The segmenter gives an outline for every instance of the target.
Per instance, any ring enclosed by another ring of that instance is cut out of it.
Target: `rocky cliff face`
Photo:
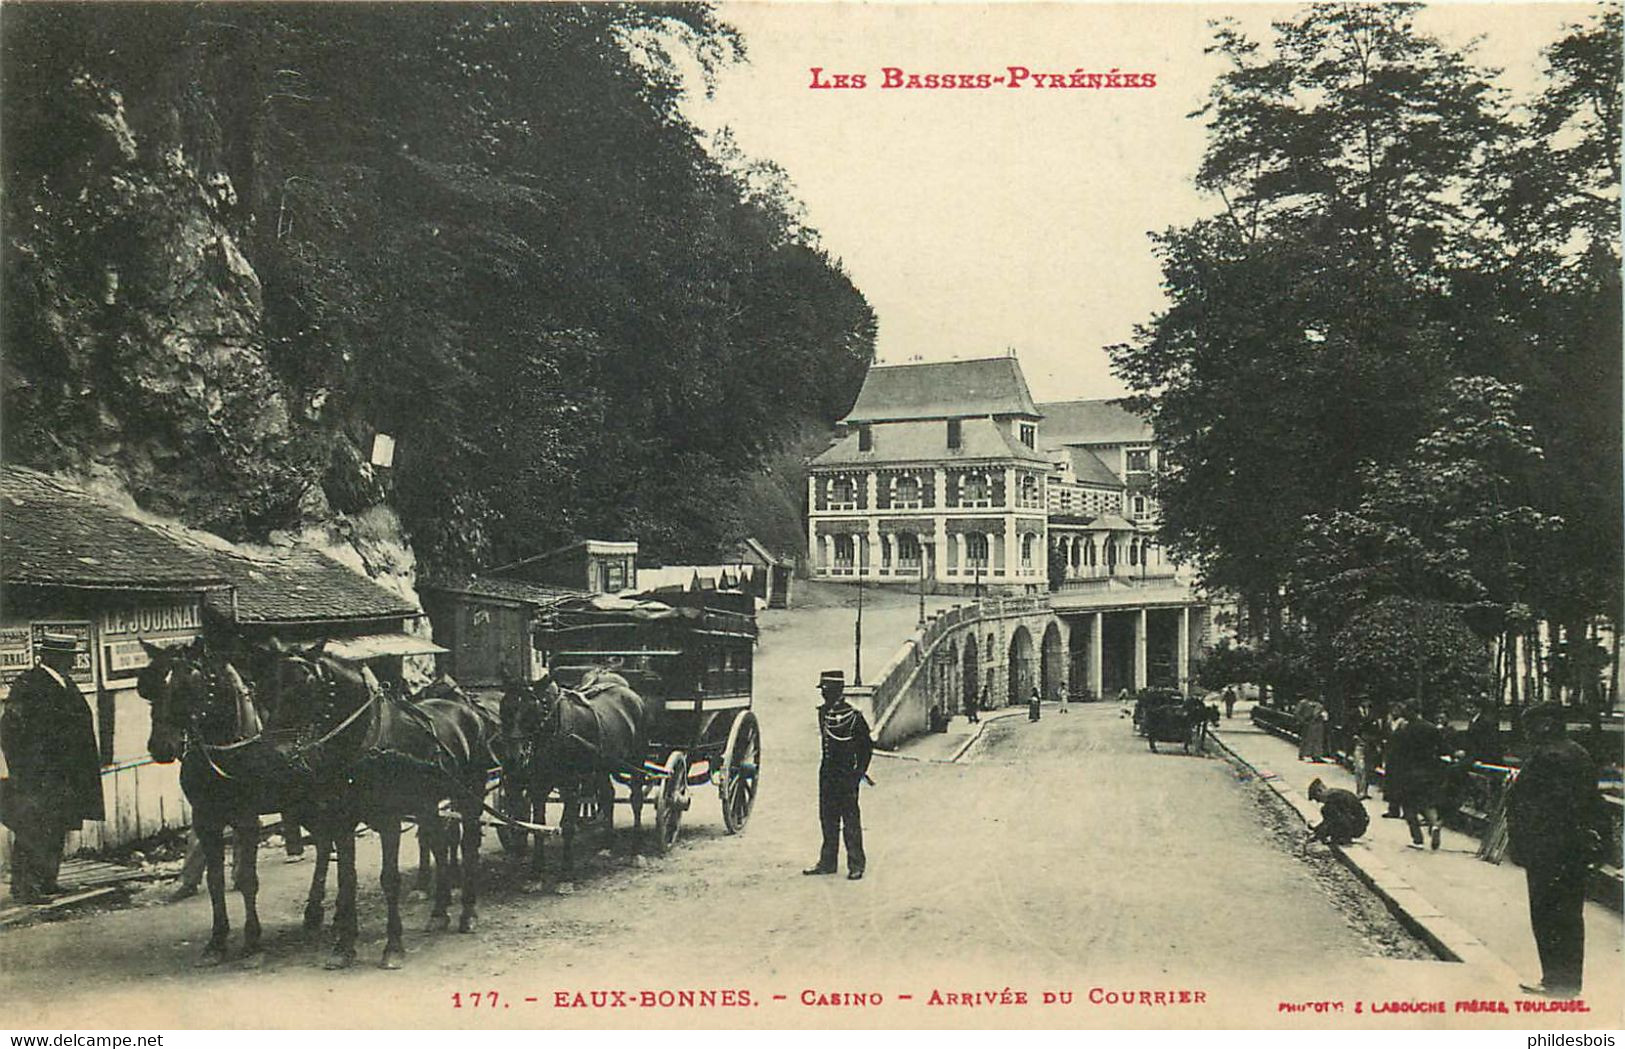
[[[417,565],[396,513],[376,499],[380,488],[360,453],[339,435],[302,430],[268,362],[261,280],[239,244],[237,194],[227,173],[201,169],[181,140],[137,132],[116,86],[78,74],[59,110],[57,163],[28,184],[8,187],[19,203],[8,211],[24,221],[7,229],[7,341],[4,365],[6,411],[12,415],[6,458],[75,475],[105,492],[127,491],[141,507],[236,540],[297,542],[321,547],[356,568],[410,594]],[[344,491],[348,513],[337,512],[313,477],[325,474]]]
[[[0,19],[1,185],[4,458],[128,489],[141,506],[238,542],[321,535],[392,579],[499,563],[584,536],[637,538],[648,556],[702,562],[743,534],[735,491],[803,418],[827,421],[846,408],[873,351],[874,315],[837,263],[804,238],[787,185],[757,193],[705,149],[681,113],[682,77],[629,53],[627,40],[655,32],[713,65],[739,57],[738,38],[704,5],[238,5],[41,3],[8,5]],[[397,465],[374,472],[366,453],[380,430],[397,439]]]

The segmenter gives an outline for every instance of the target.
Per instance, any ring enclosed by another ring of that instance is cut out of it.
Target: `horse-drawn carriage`
[[[538,733],[561,744],[552,757],[534,761],[542,777],[506,777],[500,807],[509,819],[545,821],[547,804],[557,795],[566,834],[577,819],[611,822],[614,804],[629,805],[638,824],[645,804],[654,805],[655,845],[662,854],[677,842],[692,788],[715,784],[719,794],[726,831],[742,832],[751,814],[759,786],[761,742],[758,720],[751,710],[753,658],[757,632],[750,595],[704,591],[674,594],[659,601],[601,596],[563,601],[546,610],[536,624],[535,645],[546,657],[549,685],[579,706],[579,729],[564,727]],[[617,717],[612,692],[625,688],[642,702],[638,714],[626,703]],[[497,831],[509,849],[522,848],[524,832],[511,825]],[[630,733],[613,731],[616,722],[642,719]],[[569,719],[568,709],[553,717]]]
[[[1217,712],[1193,699],[1188,699],[1175,689],[1148,689],[1141,692],[1136,701],[1133,720],[1136,730],[1147,739],[1150,751],[1156,752],[1158,743],[1180,744],[1188,755],[1194,746],[1199,754],[1205,751],[1207,727],[1211,723],[1217,724]]]
[[[326,650],[326,643],[276,650],[258,698],[222,650],[203,642],[166,649],[152,647],[138,686],[152,704],[150,751],[158,762],[181,760],[181,777],[205,853],[214,924],[203,958],[212,963],[223,959],[230,927],[225,905],[224,830],[230,825],[244,842],[257,839],[260,813],[277,812],[312,831],[318,856],[304,914],[307,930],[323,924],[329,845],[339,865],[332,968],[353,962],[357,935],[355,828],[364,822],[379,834],[388,922],[383,967],[398,968],[403,958],[398,852],[403,822],[412,821],[436,868],[430,929],[448,928],[453,880],[462,887],[461,932],[475,929],[481,828],[489,773],[500,762],[502,839],[512,849],[535,833],[534,871],[540,870],[547,802],[558,794],[566,872],[574,830],[584,811],[609,823],[615,802],[631,805],[637,825],[646,802],[654,804],[657,848],[663,852],[676,843],[691,787],[713,782],[719,789],[725,826],[733,834],[745,828],[757,795],[761,749],[759,725],[750,709],[755,622],[750,596],[714,593],[676,595],[669,603],[599,596],[560,602],[541,621],[535,640],[547,656],[548,674],[538,682],[516,683],[493,712],[446,677],[411,695]],[[244,955],[256,958],[261,947],[253,848],[237,880],[244,899]]]

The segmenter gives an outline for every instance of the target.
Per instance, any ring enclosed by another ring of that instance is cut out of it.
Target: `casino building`
[[[839,423],[831,446],[809,464],[807,542],[813,579],[920,586],[939,591],[1037,591],[1077,581],[1172,575],[1154,539],[1156,508],[1150,486],[1159,462],[1149,423],[1107,399],[1035,404],[1015,356],[871,367],[853,407]]]

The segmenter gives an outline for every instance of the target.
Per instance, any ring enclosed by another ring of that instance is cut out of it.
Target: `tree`
[[[1621,15],[1616,8],[1595,15],[1547,49],[1548,85],[1526,110],[1518,135],[1487,156],[1475,192],[1496,232],[1477,260],[1481,278],[1461,288],[1466,337],[1492,350],[1495,372],[1528,391],[1521,410],[1544,453],[1533,482],[1539,508],[1557,522],[1529,552],[1534,586],[1521,632],[1532,662],[1540,663],[1543,646],[1538,620],[1551,620],[1553,684],[1571,686],[1562,653],[1586,649],[1597,617],[1606,617],[1617,632],[1622,601],[1625,487],[1621,484],[1622,342],[1619,228],[1621,121]]]
[[[1203,653],[1196,667],[1195,677],[1202,687],[1209,690],[1219,690],[1231,685],[1259,680],[1258,666],[1255,653],[1249,646],[1235,644],[1228,638],[1221,638],[1218,643]]]
[[[1219,215],[1153,237],[1171,304],[1125,344],[1110,348],[1116,371],[1152,418],[1167,466],[1158,483],[1163,540],[1176,555],[1195,562],[1207,585],[1236,592],[1266,635],[1282,629],[1284,592],[1304,518],[1357,508],[1367,466],[1390,464],[1421,435],[1431,407],[1470,351],[1451,336],[1447,277],[1479,234],[1462,202],[1473,155],[1505,130],[1498,104],[1482,72],[1411,24],[1414,5],[1324,5],[1277,24],[1270,51],[1222,24],[1212,47],[1232,64],[1216,81],[1204,111],[1210,139],[1196,182],[1223,204]]]
[[[1533,558],[1547,534],[1561,527],[1561,521],[1536,509],[1532,480],[1542,458],[1532,428],[1518,419],[1519,390],[1493,379],[1473,377],[1453,380],[1433,418],[1433,428],[1419,439],[1404,460],[1392,466],[1371,466],[1362,473],[1362,497],[1356,508],[1306,518],[1288,591],[1294,608],[1324,630],[1336,630],[1354,611],[1389,596],[1448,602],[1465,610],[1478,632],[1488,638],[1506,630],[1513,609],[1528,604],[1538,584]]]
[[[1484,642],[1468,628],[1458,612],[1447,604],[1391,596],[1357,610],[1329,639],[1331,667],[1349,693],[1381,702],[1404,698],[1417,701],[1428,717],[1442,708],[1453,710],[1487,686],[1487,652]]]
[[[874,348],[874,314],[837,262],[818,247],[781,172],[727,150],[713,157],[683,115],[684,69],[699,68],[701,84],[745,53],[738,35],[704,4],[425,6],[46,7],[8,13],[4,22],[5,201],[6,454],[40,466],[104,466],[126,477],[138,499],[243,539],[393,502],[429,571],[507,561],[582,535],[637,536],[653,558],[710,558],[741,526],[729,503],[740,482],[810,419],[827,425],[851,400]],[[363,452],[377,431],[397,438],[396,465],[387,477],[371,472]],[[172,259],[202,260],[176,273]]]

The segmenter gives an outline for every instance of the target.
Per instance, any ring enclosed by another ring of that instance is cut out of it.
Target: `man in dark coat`
[[[1463,746],[1470,761],[1477,762],[1499,763],[1503,760],[1498,709],[1494,702],[1486,697],[1481,697],[1466,731]]]
[[[1533,748],[1513,781],[1507,809],[1510,857],[1526,869],[1531,923],[1543,971],[1541,984],[1522,987],[1527,992],[1556,997],[1572,997],[1580,993],[1584,956],[1584,900],[1588,868],[1599,856],[1597,771],[1590,757],[1580,745],[1566,738],[1563,707],[1549,703],[1536,706],[1524,714],[1524,725]]]
[[[1444,785],[1445,767],[1442,761],[1446,744],[1437,726],[1413,710],[1407,710],[1403,724],[1395,730],[1388,744],[1385,771],[1385,794],[1391,804],[1397,802],[1409,828],[1412,848],[1425,849],[1421,825],[1424,821],[1429,828],[1432,849],[1439,849],[1441,837],[1437,808]]]
[[[1310,830],[1312,839],[1340,846],[1351,845],[1354,839],[1365,833],[1369,825],[1369,817],[1358,797],[1352,792],[1338,788],[1327,788],[1321,779],[1315,778],[1308,788],[1308,799],[1321,804],[1322,822]]]
[[[843,836],[847,852],[848,878],[856,881],[863,877],[866,865],[858,797],[859,784],[866,779],[873,748],[869,727],[862,714],[848,704],[844,696],[844,673],[835,669],[821,673],[819,687],[824,701],[819,708],[821,759],[819,771],[819,804],[822,844],[818,863],[802,872],[810,876],[836,873],[839,843]]]
[[[14,680],[0,716],[0,745],[10,774],[0,818],[14,833],[11,894],[16,902],[39,902],[58,890],[56,882],[67,832],[78,828],[82,821],[104,819],[100,779],[100,763],[90,708],[72,678],[77,643],[72,636],[47,633],[37,647],[39,664]]]

